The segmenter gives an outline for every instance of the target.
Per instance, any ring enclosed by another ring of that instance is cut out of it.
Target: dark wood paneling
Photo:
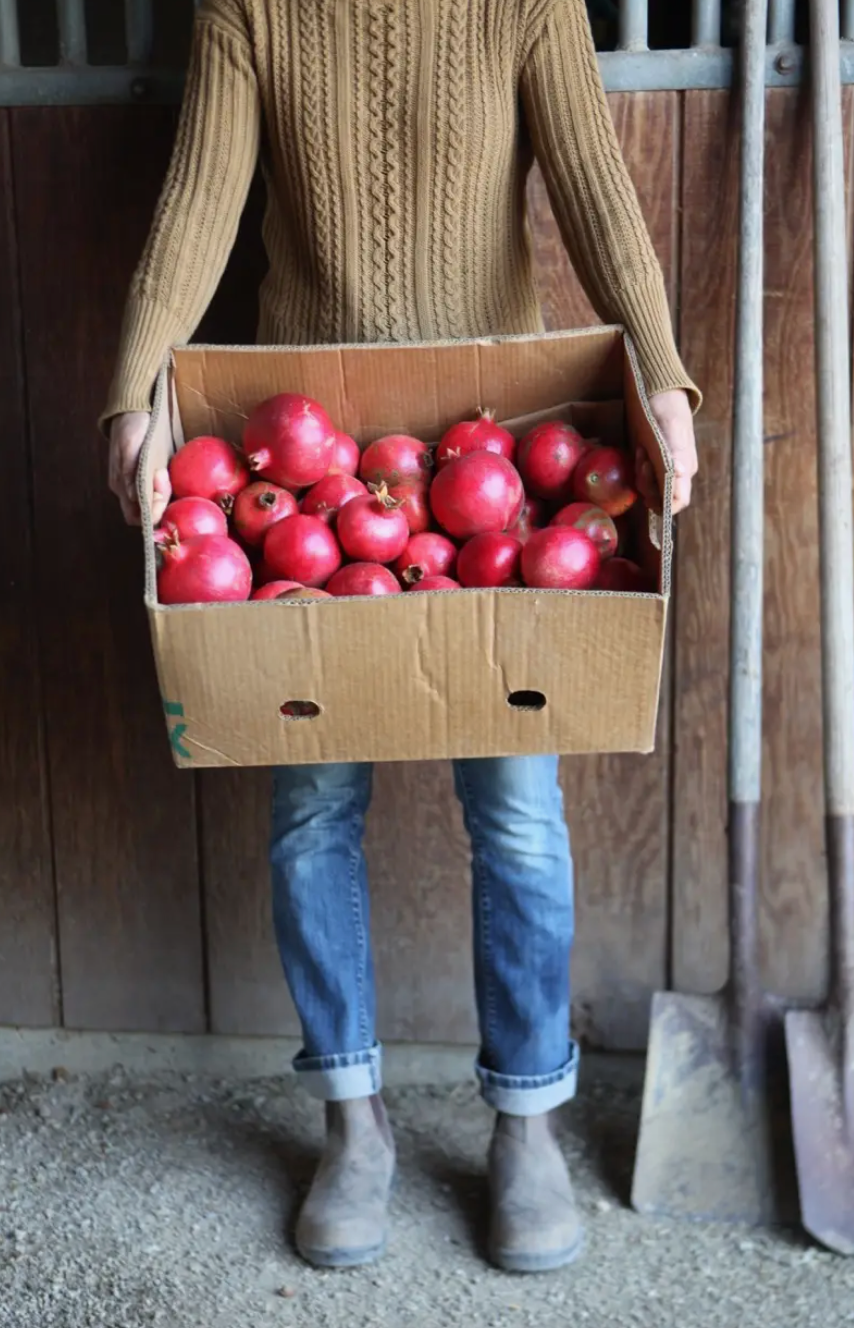
[[[646,1044],[650,994],[667,983],[669,784],[669,676],[665,678],[656,753],[649,757],[612,757],[564,761],[564,783],[577,872],[578,937],[573,960],[573,990],[576,1032],[597,1045],[637,1050]],[[611,105],[618,133],[658,253],[664,268],[673,305],[676,291],[680,134],[679,103],[676,93],[613,95]],[[539,177],[534,177],[532,195],[539,278],[548,326],[581,326],[597,320],[566,259]]]
[[[0,1024],[49,1025],[59,1021],[55,966],[54,905],[35,616],[30,491],[24,402],[25,394],[20,327],[17,236],[15,218],[8,111],[0,111],[0,416],[4,422],[0,446],[3,455],[4,485],[3,517],[0,521],[0,698],[0,956]]]
[[[94,427],[110,376],[124,294],[145,236],[172,138],[174,113],[150,108],[15,110],[12,125],[34,478],[37,585],[34,601],[42,643],[46,731],[52,796],[64,1013],[67,1026],[159,1030],[200,1030],[205,1026],[193,783],[170,765],[142,600],[141,540],[123,527],[116,503],[106,489],[106,450]]]

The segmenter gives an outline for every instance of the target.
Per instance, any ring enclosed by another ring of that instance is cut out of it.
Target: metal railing
[[[0,105],[74,105],[132,101],[173,102],[180,97],[183,80],[180,70],[153,67],[154,33],[153,0],[124,0],[126,63],[106,66],[89,63],[85,0],[55,0],[60,61],[46,68],[22,65],[19,17],[22,6],[31,0],[0,0]],[[649,0],[620,0],[617,49],[599,54],[606,88],[614,92],[727,88],[733,81],[734,52],[722,45],[722,0],[691,0],[691,46],[678,50],[649,49]],[[797,84],[804,72],[804,52],[795,42],[795,0],[770,0],[766,80],[769,87]],[[842,0],[841,70],[843,82],[854,83],[854,0]]]

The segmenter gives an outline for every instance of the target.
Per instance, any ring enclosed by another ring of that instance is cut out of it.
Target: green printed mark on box
[[[192,752],[184,745],[182,740],[188,729],[188,724],[181,722],[170,725],[169,733],[171,746],[176,755],[184,760],[192,760]],[[184,708],[182,704],[163,700],[166,716],[171,719],[184,720]]]

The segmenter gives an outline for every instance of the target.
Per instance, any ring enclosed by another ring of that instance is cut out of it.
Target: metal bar
[[[692,0],[692,46],[696,48],[713,47],[721,47],[721,0]]]
[[[770,44],[790,43],[794,41],[796,16],[796,0],[769,0],[768,40]]]
[[[854,40],[854,0],[843,0],[842,9],[842,37],[846,40]]]
[[[8,66],[12,67],[20,65],[20,50],[17,5],[17,0],[0,0],[0,66]]]
[[[150,62],[153,46],[153,7],[152,0],[125,0],[125,22],[127,57],[129,64],[146,66]]]
[[[761,800],[763,575],[764,571],[764,426],[763,357],[764,252],[765,62],[768,11],[767,0],[748,0],[743,9],[742,60],[741,206],[736,341],[732,473],[732,616],[729,739],[729,786],[731,803],[758,804]]]
[[[59,37],[60,58],[63,63],[69,65],[85,65],[87,61],[87,44],[85,0],[57,0],[57,10]]]
[[[619,34],[618,45],[620,50],[635,52],[647,51],[648,45],[648,0],[621,0],[619,16]]]

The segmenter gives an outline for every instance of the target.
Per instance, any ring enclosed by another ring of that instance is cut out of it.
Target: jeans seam
[[[491,916],[489,896],[479,864],[479,851],[482,841],[479,825],[473,809],[473,802],[464,771],[461,764],[458,768],[458,775],[467,817],[472,850],[472,875],[479,917],[485,972],[484,990],[485,1004],[485,1028],[483,1032],[487,1048],[491,1050],[495,1025],[495,999],[492,957]]]
[[[351,848],[350,859],[350,881],[351,901],[358,942],[359,954],[356,971],[359,1007],[359,1025],[363,1044],[368,1042],[368,1018],[365,997],[364,985],[366,956],[366,936],[358,877],[361,855],[361,845]]]

